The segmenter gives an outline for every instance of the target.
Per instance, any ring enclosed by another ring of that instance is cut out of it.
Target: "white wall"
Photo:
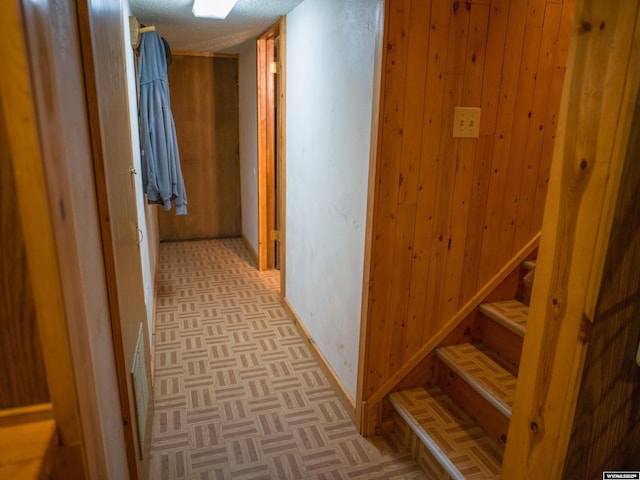
[[[252,39],[242,45],[239,56],[238,65],[239,89],[238,93],[239,111],[239,137],[241,192],[242,218],[242,233],[257,255],[259,243],[258,218],[258,183],[257,179],[258,151],[257,143],[258,139],[257,98],[257,57],[256,40]]]
[[[286,291],[287,299],[343,385],[354,399],[356,394],[366,217],[368,174],[369,168],[376,33],[383,10],[383,0],[306,0],[287,16],[286,82]]]
[[[152,328],[153,311],[155,292],[155,284],[154,280],[155,268],[155,259],[150,258],[150,242],[155,241],[155,232],[148,233],[145,202],[142,185],[142,172],[140,152],[140,143],[138,119],[135,60],[130,36],[129,17],[131,13],[129,2],[125,0],[123,7],[123,29],[125,37],[126,64],[125,68],[127,77],[132,143],[132,149],[133,165],[137,172],[135,179],[138,226],[142,240],[140,244],[144,293],[149,331],[149,345],[153,345]],[[156,252],[155,245],[152,245],[151,251]]]

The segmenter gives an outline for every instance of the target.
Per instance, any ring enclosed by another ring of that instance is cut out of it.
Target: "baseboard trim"
[[[255,262],[257,266],[259,265],[258,256],[257,252],[256,252],[244,233],[241,236],[244,245]]]
[[[355,403],[351,396],[337,376],[335,372],[329,364],[289,302],[287,298],[282,298],[282,302],[283,306],[293,321],[298,331],[301,336],[309,346],[312,353],[316,359],[336,393],[338,397],[354,423],[356,423],[356,412]]]
[[[155,384],[155,339],[157,320],[157,305],[158,291],[159,277],[158,260],[156,257],[156,265],[153,283],[154,284],[153,293],[153,300],[151,324],[151,340],[149,346],[150,357],[149,364],[152,388]]]

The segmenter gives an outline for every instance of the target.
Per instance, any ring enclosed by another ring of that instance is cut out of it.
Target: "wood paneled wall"
[[[0,113],[0,210],[0,237],[2,244],[0,251],[0,366],[0,409],[12,408],[48,402],[49,398],[46,374],[38,332],[35,306],[27,264],[26,251],[19,214],[16,204],[17,196],[8,138],[4,121],[4,115]]]
[[[540,230],[574,6],[573,0],[489,0],[467,1],[388,0],[386,6],[385,46],[379,139],[377,159],[367,312],[366,345],[364,360],[364,384],[361,398],[365,401],[389,378],[508,261]],[[453,112],[456,106],[482,107],[479,139],[453,139],[452,134]]]
[[[174,55],[172,64],[168,68],[172,110],[175,122],[182,169],[188,201],[188,215],[176,216],[174,211],[166,212],[159,208],[159,228],[161,240],[181,240],[241,235],[238,115],[237,58],[178,55]]]

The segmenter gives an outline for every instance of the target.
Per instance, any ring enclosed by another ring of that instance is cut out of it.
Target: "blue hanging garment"
[[[176,215],[183,215],[187,213],[187,201],[181,169],[174,120],[171,112],[165,47],[163,41],[156,31],[142,33],[140,47],[139,79],[140,83],[140,111],[142,180],[144,192],[150,204],[162,204],[166,211],[170,210],[172,200],[175,206]]]

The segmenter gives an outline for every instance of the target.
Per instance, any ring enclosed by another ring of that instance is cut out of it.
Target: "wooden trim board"
[[[366,373],[367,358],[369,353],[366,343],[368,322],[369,293],[369,280],[371,273],[371,259],[376,180],[376,171],[379,143],[380,127],[383,123],[382,114],[380,108],[384,77],[381,72],[386,56],[386,49],[382,47],[385,34],[385,23],[384,16],[389,6],[387,1],[383,6],[377,19],[374,59],[374,79],[372,104],[369,172],[367,198],[366,223],[362,291],[357,383],[356,394],[356,426],[362,432],[363,421],[362,416],[364,406],[363,399],[364,380]]]

